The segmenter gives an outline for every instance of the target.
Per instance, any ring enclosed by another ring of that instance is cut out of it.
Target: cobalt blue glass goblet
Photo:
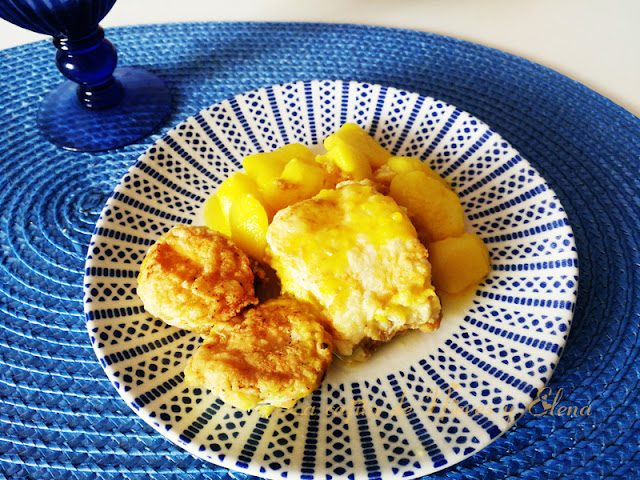
[[[64,148],[77,151],[101,151],[129,144],[147,135],[165,119],[170,112],[171,101],[168,89],[160,78],[143,69],[131,67],[117,67],[117,53],[112,43],[106,39],[99,23],[112,7],[117,0],[1,0],[0,5],[0,17],[18,26],[36,32],[52,36],[56,51],[56,63],[61,73],[69,79],[47,94],[40,107],[38,115],[38,125],[42,133],[53,143]]]

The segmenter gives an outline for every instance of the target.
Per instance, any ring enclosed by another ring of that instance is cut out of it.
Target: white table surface
[[[276,21],[350,23],[413,29],[458,38],[494,48],[523,57],[551,68],[587,86],[640,117],[640,0],[324,0],[317,2],[294,0],[238,0],[234,1],[194,0],[120,0],[100,24],[107,29],[114,26],[159,23],[199,21]],[[0,49],[40,40],[46,37],[23,30],[0,19]]]

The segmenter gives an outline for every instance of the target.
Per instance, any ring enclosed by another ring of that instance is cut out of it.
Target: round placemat
[[[431,477],[463,479],[534,478],[631,478],[640,466],[638,390],[638,321],[640,317],[640,178],[640,119],[589,89],[550,70],[514,56],[461,41],[421,32],[347,25],[224,23],[124,27],[106,31],[118,48],[120,65],[139,65],[165,78],[173,96],[173,113],[157,132],[136,144],[108,152],[87,154],[62,151],[45,142],[34,124],[39,102],[61,79],[53,61],[54,49],[47,41],[1,51],[0,94],[3,104],[0,113],[0,448],[0,474],[7,478],[248,478],[197,459],[170,443],[139,419],[113,389],[92,351],[83,316],[82,287],[86,249],[100,210],[124,172],[150,144],[178,122],[208,106],[242,92],[277,83],[315,79],[340,79],[381,84],[441,99],[483,120],[508,140],[542,174],[565,207],[576,238],[580,263],[580,285],[571,333],[564,352],[544,395],[513,428],[483,451]]]

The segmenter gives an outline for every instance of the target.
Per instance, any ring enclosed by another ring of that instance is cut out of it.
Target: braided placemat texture
[[[54,49],[47,41],[0,51],[0,304],[0,476],[8,478],[248,478],[197,459],[170,443],[140,420],[119,397],[94,356],[85,327],[82,302],[83,271],[87,246],[102,206],[126,170],[149,145],[177,123],[205,107],[248,90],[277,83],[315,79],[340,79],[382,84],[439,98],[475,115],[505,137],[543,175],[563,203],[575,233],[580,263],[579,295],[569,341],[551,382],[548,400],[569,408],[569,415],[538,408],[523,417],[516,426],[484,450],[461,463],[432,475],[444,479],[557,479],[636,478],[640,468],[638,386],[639,378],[640,266],[640,119],[589,89],[550,70],[517,57],[472,44],[426,33],[362,26],[303,24],[210,23],[129,27],[107,30],[107,35],[118,47],[120,65],[140,65],[165,78],[173,96],[173,114],[154,135],[131,146],[94,155],[57,150],[40,136],[34,121],[42,96],[62,80],[53,62]]]

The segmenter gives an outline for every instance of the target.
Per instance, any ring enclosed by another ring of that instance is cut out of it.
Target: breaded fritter
[[[332,360],[333,344],[332,338],[311,312],[308,306],[292,298],[280,297],[246,310],[232,322],[215,325],[189,362],[185,371],[185,382],[194,385],[205,386],[227,403],[240,408],[258,407],[261,414],[268,415],[274,407],[290,408],[300,399],[314,391],[319,385]]]
[[[257,303],[254,288],[254,278],[249,257],[227,237],[206,227],[178,225],[162,236],[152,245],[143,261],[138,278],[137,292],[148,312],[171,325],[202,334],[207,334],[214,324],[226,321],[236,316],[244,307]]]
[[[369,183],[345,182],[333,190],[324,190],[314,197],[291,206],[277,213],[267,231],[267,259],[280,277],[283,291],[313,305],[332,333],[339,355],[351,356],[359,348],[369,350],[408,329],[437,330],[440,320],[440,302],[431,283],[431,269],[426,248],[419,242],[415,229],[402,208],[391,198],[378,193]]]

